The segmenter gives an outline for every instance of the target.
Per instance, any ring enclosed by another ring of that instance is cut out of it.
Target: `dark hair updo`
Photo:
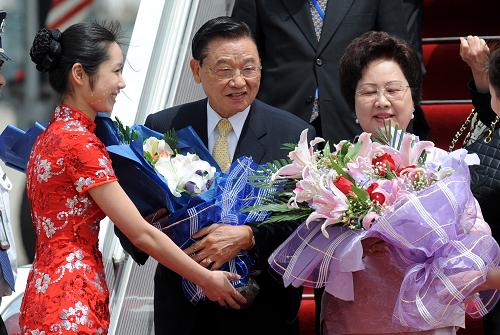
[[[45,28],[40,29],[36,35],[30,50],[30,55],[32,60],[36,65],[37,70],[43,72],[48,72],[49,76],[49,82],[56,92],[63,94],[69,92],[68,81],[68,75],[75,63],[80,63],[90,79],[91,88],[93,88],[94,76],[97,72],[99,65],[109,59],[108,50],[109,45],[114,42],[120,44],[118,40],[120,35],[120,27],[119,23],[101,24],[94,22],[89,23],[88,22],[74,24],[61,33],[59,30],[49,30]]]
[[[61,32],[57,29],[53,30],[49,30],[43,27],[38,33],[30,50],[30,56],[32,60],[36,65],[37,70],[41,72],[47,72],[51,70],[57,63],[61,55]]]
[[[354,111],[355,105],[355,94],[357,85],[363,74],[363,72],[371,62],[379,60],[391,60],[398,64],[410,86],[413,101],[415,105],[420,104],[420,91],[422,79],[422,71],[420,61],[416,53],[408,43],[385,32],[375,31],[370,31],[353,40],[347,47],[340,61],[340,76],[341,92],[349,105]]]

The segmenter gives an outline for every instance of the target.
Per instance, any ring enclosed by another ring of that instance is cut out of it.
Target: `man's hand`
[[[249,250],[253,245],[253,233],[250,227],[245,225],[239,226],[234,226],[226,224],[213,224],[196,232],[192,237],[196,239],[201,239],[183,251],[187,254],[190,255],[193,259],[203,266],[214,270],[219,269],[222,265],[236,256],[242,250]]]
[[[463,61],[471,68],[477,90],[481,93],[485,93],[489,91],[489,82],[487,72],[487,66],[490,52],[485,40],[475,36],[467,36],[467,38],[460,37],[460,55]]]

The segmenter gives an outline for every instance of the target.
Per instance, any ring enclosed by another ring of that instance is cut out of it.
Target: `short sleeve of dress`
[[[92,133],[76,133],[69,136],[67,150],[67,156],[65,159],[65,163],[68,175],[78,193],[83,193],[94,187],[117,180],[113,169],[111,160],[103,143]]]

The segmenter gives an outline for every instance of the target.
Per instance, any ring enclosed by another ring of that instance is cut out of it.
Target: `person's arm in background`
[[[476,36],[468,36],[465,38],[460,38],[460,55],[462,59],[470,68],[472,73],[473,79],[468,85],[472,100],[473,105],[478,115],[479,121],[485,126],[479,128],[489,127],[495,119],[496,115],[491,108],[490,102],[489,85],[489,81],[487,71],[487,65],[490,51],[484,39],[481,39]]]
[[[216,301],[223,306],[229,305],[233,308],[239,308],[240,304],[245,303],[245,299],[232,287],[229,280],[237,280],[239,276],[231,273],[218,271],[209,271],[195,262],[186,254],[166,235],[145,221],[139,212],[118,183],[115,181],[97,186],[88,190],[92,198],[103,211],[112,221],[127,237],[133,244],[153,257],[163,265],[189,280],[199,285],[210,300]]]
[[[460,37],[460,55],[462,59],[471,69],[476,89],[480,93],[489,93],[489,82],[488,78],[487,65],[490,52],[485,40],[478,37],[469,35],[467,38]]]

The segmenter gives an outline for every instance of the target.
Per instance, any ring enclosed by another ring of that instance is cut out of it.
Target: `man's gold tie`
[[[218,121],[217,127],[219,134],[218,138],[217,138],[213,148],[213,156],[221,168],[222,171],[225,172],[229,169],[231,162],[229,151],[228,134],[232,131],[232,126],[228,119],[223,118]]]

